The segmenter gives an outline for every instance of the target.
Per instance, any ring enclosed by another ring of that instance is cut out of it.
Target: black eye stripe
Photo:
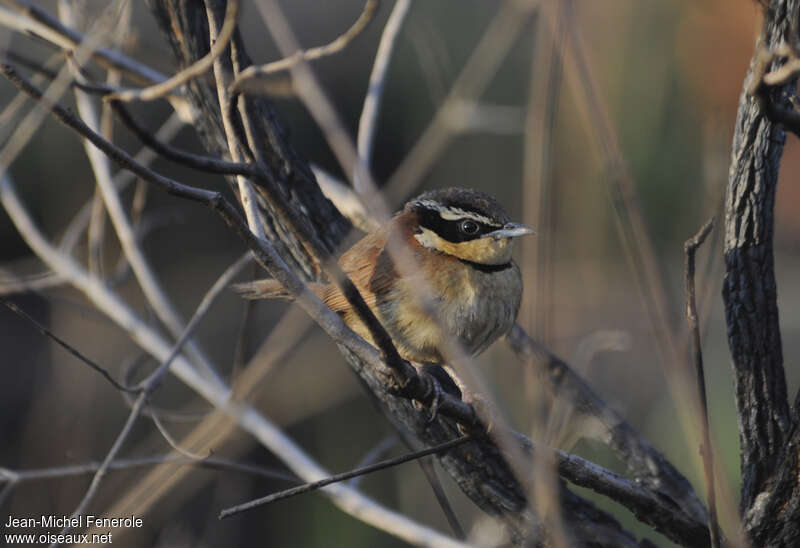
[[[421,208],[417,210],[420,226],[428,229],[434,232],[443,239],[453,243],[458,243],[477,239],[497,228],[469,218],[465,218],[450,220],[443,219],[437,211],[425,208]],[[467,234],[461,230],[461,224],[465,221],[469,221],[474,223],[479,227],[477,231],[471,234]]]

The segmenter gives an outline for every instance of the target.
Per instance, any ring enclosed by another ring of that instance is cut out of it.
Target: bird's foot
[[[424,364],[419,370],[421,378],[426,385],[426,391],[423,397],[426,401],[429,397],[433,397],[429,407],[430,416],[428,420],[428,424],[434,422],[438,415],[443,396],[446,393],[461,399],[461,392],[456,384],[443,367],[433,364]]]

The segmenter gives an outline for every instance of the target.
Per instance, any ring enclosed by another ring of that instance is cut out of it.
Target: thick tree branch
[[[520,326],[516,325],[508,335],[508,341],[513,349],[529,366],[534,367],[541,379],[550,384],[556,396],[574,405],[576,413],[593,425],[585,432],[608,445],[626,466],[631,476],[654,491],[670,499],[696,520],[703,522],[707,520],[707,512],[687,479],[656,449],[648,442],[619,414],[602,401],[582,378],[576,374],[568,364],[531,339]]]
[[[745,89],[741,95],[732,149],[732,159],[725,201],[725,275],[723,286],[729,345],[733,361],[740,432],[742,483],[741,509],[744,514],[751,510],[759,494],[765,491],[767,480],[780,460],[791,424],[784,370],[778,313],[773,251],[774,207],[779,165],[785,139],[784,131],[768,119],[759,101],[748,95]],[[791,39],[789,31],[797,26],[797,0],[772,0],[766,10],[760,45],[769,49]],[[770,100],[788,108],[785,94],[791,91],[788,86],[770,93]],[[760,52],[758,48],[751,64],[751,72],[759,66]]]
[[[725,204],[725,276],[723,288],[729,344],[734,368],[741,452],[742,492],[740,508],[746,533],[754,546],[796,546],[800,541],[800,436],[797,412],[793,416],[788,403],[777,302],[773,243],[776,187],[785,138],[783,126],[796,131],[800,123],[791,101],[796,91],[796,75],[791,69],[781,70],[780,52],[791,53],[782,44],[796,45],[800,26],[800,3],[796,0],[771,0],[765,7],[764,23],[739,104]]]

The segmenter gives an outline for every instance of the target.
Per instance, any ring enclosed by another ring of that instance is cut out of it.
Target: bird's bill
[[[486,237],[491,237],[495,239],[509,238],[521,236],[529,234],[536,234],[535,230],[526,225],[518,223],[507,223],[502,228],[486,234]]]

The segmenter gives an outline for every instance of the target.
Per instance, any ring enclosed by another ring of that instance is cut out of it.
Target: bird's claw
[[[438,412],[441,404],[443,391],[442,387],[435,375],[427,371],[424,370],[420,372],[420,376],[424,383],[426,388],[423,397],[424,400],[428,400],[428,398],[432,398],[431,402],[429,406],[430,416],[427,420],[427,424],[433,423],[438,415]]]

